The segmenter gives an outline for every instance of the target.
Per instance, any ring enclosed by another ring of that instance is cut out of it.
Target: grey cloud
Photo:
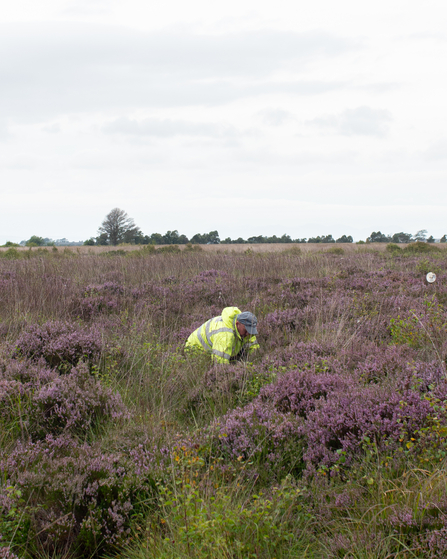
[[[331,129],[337,133],[347,136],[360,135],[381,137],[385,136],[388,130],[388,123],[393,120],[391,114],[388,110],[375,109],[365,106],[354,109],[348,109],[337,115],[328,115],[308,121],[307,124],[315,125],[319,127]]]
[[[283,124],[288,121],[292,121],[296,119],[293,114],[287,111],[280,109],[265,109],[258,112],[258,114],[266,125],[271,126],[279,126]]]
[[[131,119],[127,117],[122,117],[103,125],[103,131],[108,134],[116,134],[134,136],[146,136],[169,137],[182,135],[187,136],[207,136],[219,138],[237,135],[237,131],[232,127],[226,127],[214,124],[202,123],[195,123],[179,120],[149,118],[139,121]]]
[[[39,119],[64,113],[121,108],[161,106],[214,105],[253,95],[276,92],[304,95],[327,91],[341,87],[340,83],[299,80],[300,74],[314,58],[334,58],[360,46],[323,32],[303,33],[264,31],[216,36],[195,35],[184,33],[145,33],[123,28],[114,28],[96,25],[60,23],[56,25],[16,25],[0,26],[0,83],[0,104],[3,110],[18,119]],[[294,81],[279,83],[269,81],[279,70],[287,70],[295,77]]]

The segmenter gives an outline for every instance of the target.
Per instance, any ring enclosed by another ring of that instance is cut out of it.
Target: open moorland
[[[249,247],[162,248],[83,250],[9,249],[0,253],[0,558],[227,558],[447,558],[447,251],[419,242],[402,248],[396,245],[329,246]],[[214,366],[206,355],[185,356],[182,348],[188,335],[203,322],[232,305],[257,314],[261,349],[247,361]],[[438,281],[428,285],[424,275],[435,271]]]
[[[231,244],[171,245],[146,245],[133,245],[124,243],[114,247],[106,245],[102,246],[42,247],[16,247],[12,248],[0,247],[0,255],[7,252],[12,256],[22,256],[26,253],[49,251],[70,252],[80,255],[91,254],[89,255],[100,254],[117,251],[121,254],[134,251],[139,252],[143,247],[147,250],[160,250],[170,252],[189,251],[194,250],[214,253],[235,254],[250,252],[265,253],[290,251],[305,254],[309,252],[332,252],[338,253],[342,249],[344,253],[359,252],[363,250],[383,252],[387,248],[387,243],[364,243],[359,245],[352,243],[281,243]],[[445,249],[444,243],[430,246],[437,246],[440,250]],[[406,249],[407,244],[403,243],[397,246]]]

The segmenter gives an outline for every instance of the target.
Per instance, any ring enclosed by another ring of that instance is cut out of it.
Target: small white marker
[[[436,280],[436,274],[432,272],[428,272],[426,276],[426,279],[428,283],[434,283]]]

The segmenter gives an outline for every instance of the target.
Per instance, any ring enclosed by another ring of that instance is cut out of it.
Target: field
[[[226,246],[162,250],[150,248],[8,249],[0,254],[0,558],[232,558],[347,558],[366,559],[447,557],[447,311],[447,252],[435,246],[418,243],[404,247],[367,245]],[[204,321],[232,305],[257,314],[261,349],[248,361],[215,366],[206,355],[184,355],[183,348],[187,336]],[[428,270],[438,274],[434,285],[424,281]]]

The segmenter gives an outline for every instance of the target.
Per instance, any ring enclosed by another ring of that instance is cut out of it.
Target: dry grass
[[[263,243],[261,244],[229,244],[207,245],[198,245],[204,251],[208,253],[244,253],[248,252],[265,253],[291,252],[300,250],[303,254],[308,253],[325,252],[330,251],[335,248],[340,248],[346,253],[355,253],[369,251],[385,252],[387,243],[370,243],[364,244],[346,243]],[[60,247],[17,247],[14,249],[20,252],[44,250],[51,251],[63,252],[67,251],[75,254],[84,255],[94,255],[117,250],[129,252],[141,249],[145,245],[129,245],[124,244],[116,246],[82,246]],[[444,245],[437,244],[436,247],[442,249],[447,249]],[[10,248],[0,247],[0,251],[6,251]],[[185,250],[185,245],[178,245],[181,250]],[[157,245],[156,249],[170,245]],[[408,244],[401,244],[400,247],[405,248]]]

